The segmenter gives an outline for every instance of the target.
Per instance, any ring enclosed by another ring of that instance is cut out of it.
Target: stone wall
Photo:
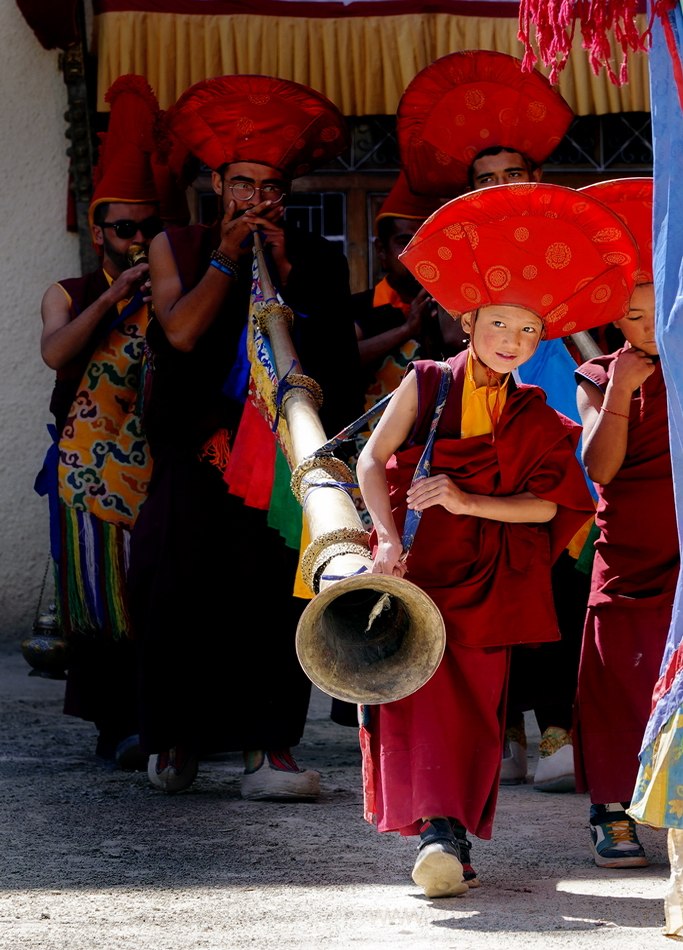
[[[47,409],[54,375],[41,361],[39,345],[41,327],[40,300],[51,281],[80,273],[77,236],[65,231],[68,165],[65,114],[68,94],[58,64],[58,52],[44,50],[12,1],[0,4],[0,182],[0,279],[3,301],[0,310],[0,603],[0,641],[20,641],[29,632],[36,613],[49,553],[47,500],[36,495],[32,486],[50,440],[45,426],[52,420]],[[49,602],[51,589],[48,584],[44,599]]]

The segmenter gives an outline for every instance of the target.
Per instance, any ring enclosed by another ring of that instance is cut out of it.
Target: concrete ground
[[[310,950],[458,948],[496,950],[644,950],[672,945],[662,932],[669,873],[665,832],[644,828],[641,836],[652,862],[648,868],[618,871],[595,868],[588,847],[586,795],[538,793],[531,784],[501,789],[494,838],[487,843],[474,840],[473,861],[483,885],[462,898],[427,900],[410,880],[416,842],[393,835],[380,835],[363,821],[357,730],[331,722],[328,697],[314,689],[305,739],[296,755],[301,763],[322,771],[323,795],[316,804],[247,803],[239,797],[240,755],[201,762],[199,777],[189,791],[169,797],[149,787],[145,774],[107,770],[94,757],[94,727],[61,714],[64,681],[34,677],[16,645],[0,646],[0,817],[3,845],[0,867],[0,949],[11,950]],[[530,775],[537,752],[538,734],[532,731]]]

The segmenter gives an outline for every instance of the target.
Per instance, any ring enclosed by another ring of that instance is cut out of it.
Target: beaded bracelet
[[[628,420],[630,417],[629,415],[622,413],[609,409],[603,405],[601,407],[601,411],[606,413],[624,418]]]
[[[212,262],[215,261],[224,267],[234,272],[234,276],[237,276],[239,272],[239,263],[221,252],[220,250],[216,249],[211,254],[211,258]]]

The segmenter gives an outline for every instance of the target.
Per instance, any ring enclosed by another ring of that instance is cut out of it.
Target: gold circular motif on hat
[[[443,260],[450,260],[453,255],[450,248],[443,246],[438,248],[437,255]]]
[[[482,90],[474,88],[465,92],[464,99],[465,107],[472,111],[478,111],[484,107],[486,98]]]
[[[340,133],[339,129],[335,126],[327,126],[321,130],[320,134],[320,138],[325,142],[330,142],[334,141],[338,138]]]
[[[522,275],[524,279],[528,280],[532,280],[536,278],[538,274],[538,268],[534,265],[526,265],[522,270]]]
[[[453,119],[454,125],[460,127],[464,126],[466,121],[465,117],[462,113],[458,113]]]
[[[555,308],[547,314],[546,313],[545,321],[553,324],[564,318],[569,313],[569,306],[565,303],[561,303]]]
[[[475,157],[478,153],[479,149],[476,147],[470,145],[463,148],[463,163],[468,166],[471,164]]]
[[[540,122],[544,120],[547,113],[547,109],[543,102],[536,100],[529,103],[526,110],[527,117],[534,122]]]
[[[603,259],[606,263],[621,266],[631,262],[632,259],[630,255],[621,252],[611,251],[613,252],[608,252],[603,255]]]
[[[545,258],[546,262],[551,269],[555,270],[564,268],[570,264],[572,257],[571,247],[563,242],[555,242],[547,247],[545,254]]]
[[[541,305],[544,307],[548,307],[552,305],[553,301],[553,295],[549,294],[544,294],[541,298]]]
[[[451,156],[444,152],[439,150],[437,150],[434,155],[435,158],[438,163],[443,166],[451,165],[452,160]]]
[[[511,194],[520,194],[524,195],[529,193],[533,191],[536,183],[520,182],[518,183],[510,184],[509,186]]]
[[[482,128],[479,133],[480,139],[485,140],[487,140],[490,136],[490,132],[488,128]]]
[[[416,275],[420,281],[424,281],[429,283],[437,281],[440,276],[440,272],[433,262],[425,260],[418,262],[415,266],[415,271]]]
[[[611,289],[607,284],[602,284],[597,287],[591,292],[590,299],[592,303],[603,303],[610,299],[611,295]]]
[[[482,298],[480,290],[476,285],[468,283],[462,283],[460,289],[463,298],[471,304],[475,305],[479,305]]]
[[[602,228],[594,234],[593,241],[597,243],[605,243],[619,240],[622,236],[622,229],[615,227]]]
[[[477,228],[470,223],[457,223],[450,225],[443,229],[443,233],[448,239],[456,241],[467,239],[474,250],[479,246],[479,234]]]
[[[572,203],[571,210],[573,213],[578,214],[584,213],[588,207],[588,203],[584,200],[577,200]]]
[[[498,291],[506,288],[509,284],[511,280],[511,273],[509,269],[503,265],[495,265],[487,270],[484,276],[486,284],[492,289]]]
[[[447,226],[443,230],[444,235],[451,240],[458,241],[466,237],[464,226],[459,223],[458,223]]]
[[[519,227],[514,230],[514,239],[519,242],[524,242],[528,240],[530,235],[529,229],[526,227]]]
[[[269,103],[271,99],[271,95],[268,93],[253,93],[248,95],[248,101],[256,105],[260,106]]]
[[[254,130],[255,124],[253,120],[248,116],[240,116],[236,121],[236,127],[239,134],[245,136],[250,134]]]

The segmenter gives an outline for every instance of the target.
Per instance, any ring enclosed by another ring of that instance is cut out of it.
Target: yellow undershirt
[[[463,390],[462,405],[461,437],[464,438],[491,433],[493,428],[492,418],[499,417],[506,402],[509,374],[499,388],[492,388],[485,385],[477,386],[474,377],[473,358],[470,350],[468,354]]]

